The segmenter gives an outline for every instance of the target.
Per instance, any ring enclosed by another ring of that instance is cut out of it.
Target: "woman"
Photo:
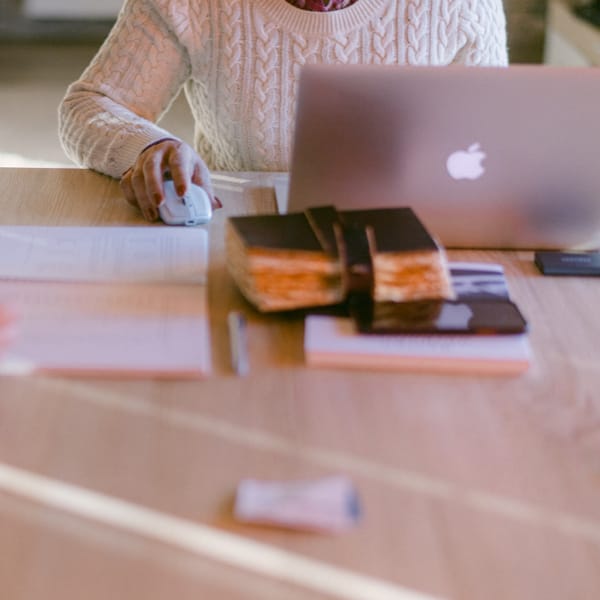
[[[82,77],[69,88],[60,108],[60,135],[66,154],[78,163],[120,179],[126,200],[140,207],[146,220],[156,220],[163,195],[162,182],[166,173],[172,177],[179,193],[183,194],[191,181],[205,187],[218,206],[211,189],[209,169],[288,171],[297,81],[302,64],[322,62],[434,65],[507,65],[506,26],[502,0],[127,0],[112,31]],[[155,124],[184,85],[195,122],[194,149]]]

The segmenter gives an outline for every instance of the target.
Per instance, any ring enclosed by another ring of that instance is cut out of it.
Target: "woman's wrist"
[[[140,151],[136,160],[141,156],[148,150],[153,147],[164,142],[169,141],[179,142],[180,140],[174,137],[163,137],[148,144]],[[122,175],[121,177],[123,177],[133,169],[135,165],[135,162],[134,165],[130,166]]]
[[[157,145],[166,141],[172,141],[179,142],[180,140],[176,138],[172,137],[164,137],[152,142],[146,146],[141,150],[140,155],[142,154],[152,147]]]

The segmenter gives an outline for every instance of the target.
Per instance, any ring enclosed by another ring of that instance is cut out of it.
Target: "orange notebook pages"
[[[429,233],[412,210],[407,207],[344,211],[337,211],[332,207],[320,207],[300,213],[232,217],[228,220],[226,234],[227,263],[230,273],[244,296],[261,311],[277,311],[337,304],[344,300],[346,292],[344,279],[346,275],[335,232],[335,228],[367,231],[373,280],[373,295],[377,301],[396,301],[416,299],[449,297],[451,293],[445,252]]]

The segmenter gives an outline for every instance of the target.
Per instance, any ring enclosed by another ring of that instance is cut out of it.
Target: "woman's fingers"
[[[178,194],[184,195],[191,183],[201,185],[210,196],[213,208],[221,207],[220,201],[214,196],[209,170],[204,162],[190,146],[182,141],[169,139],[149,147],[141,153],[133,167],[122,176],[121,183],[121,188],[127,201],[131,204],[139,207],[144,217],[151,222],[158,218],[158,206],[164,197],[163,183],[166,178],[172,179]]]

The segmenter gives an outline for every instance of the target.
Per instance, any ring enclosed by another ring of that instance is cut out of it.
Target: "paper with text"
[[[159,282],[204,283],[207,266],[207,231],[200,228],[172,228],[156,226],[130,227],[62,227],[0,226],[0,279],[59,281]]]

